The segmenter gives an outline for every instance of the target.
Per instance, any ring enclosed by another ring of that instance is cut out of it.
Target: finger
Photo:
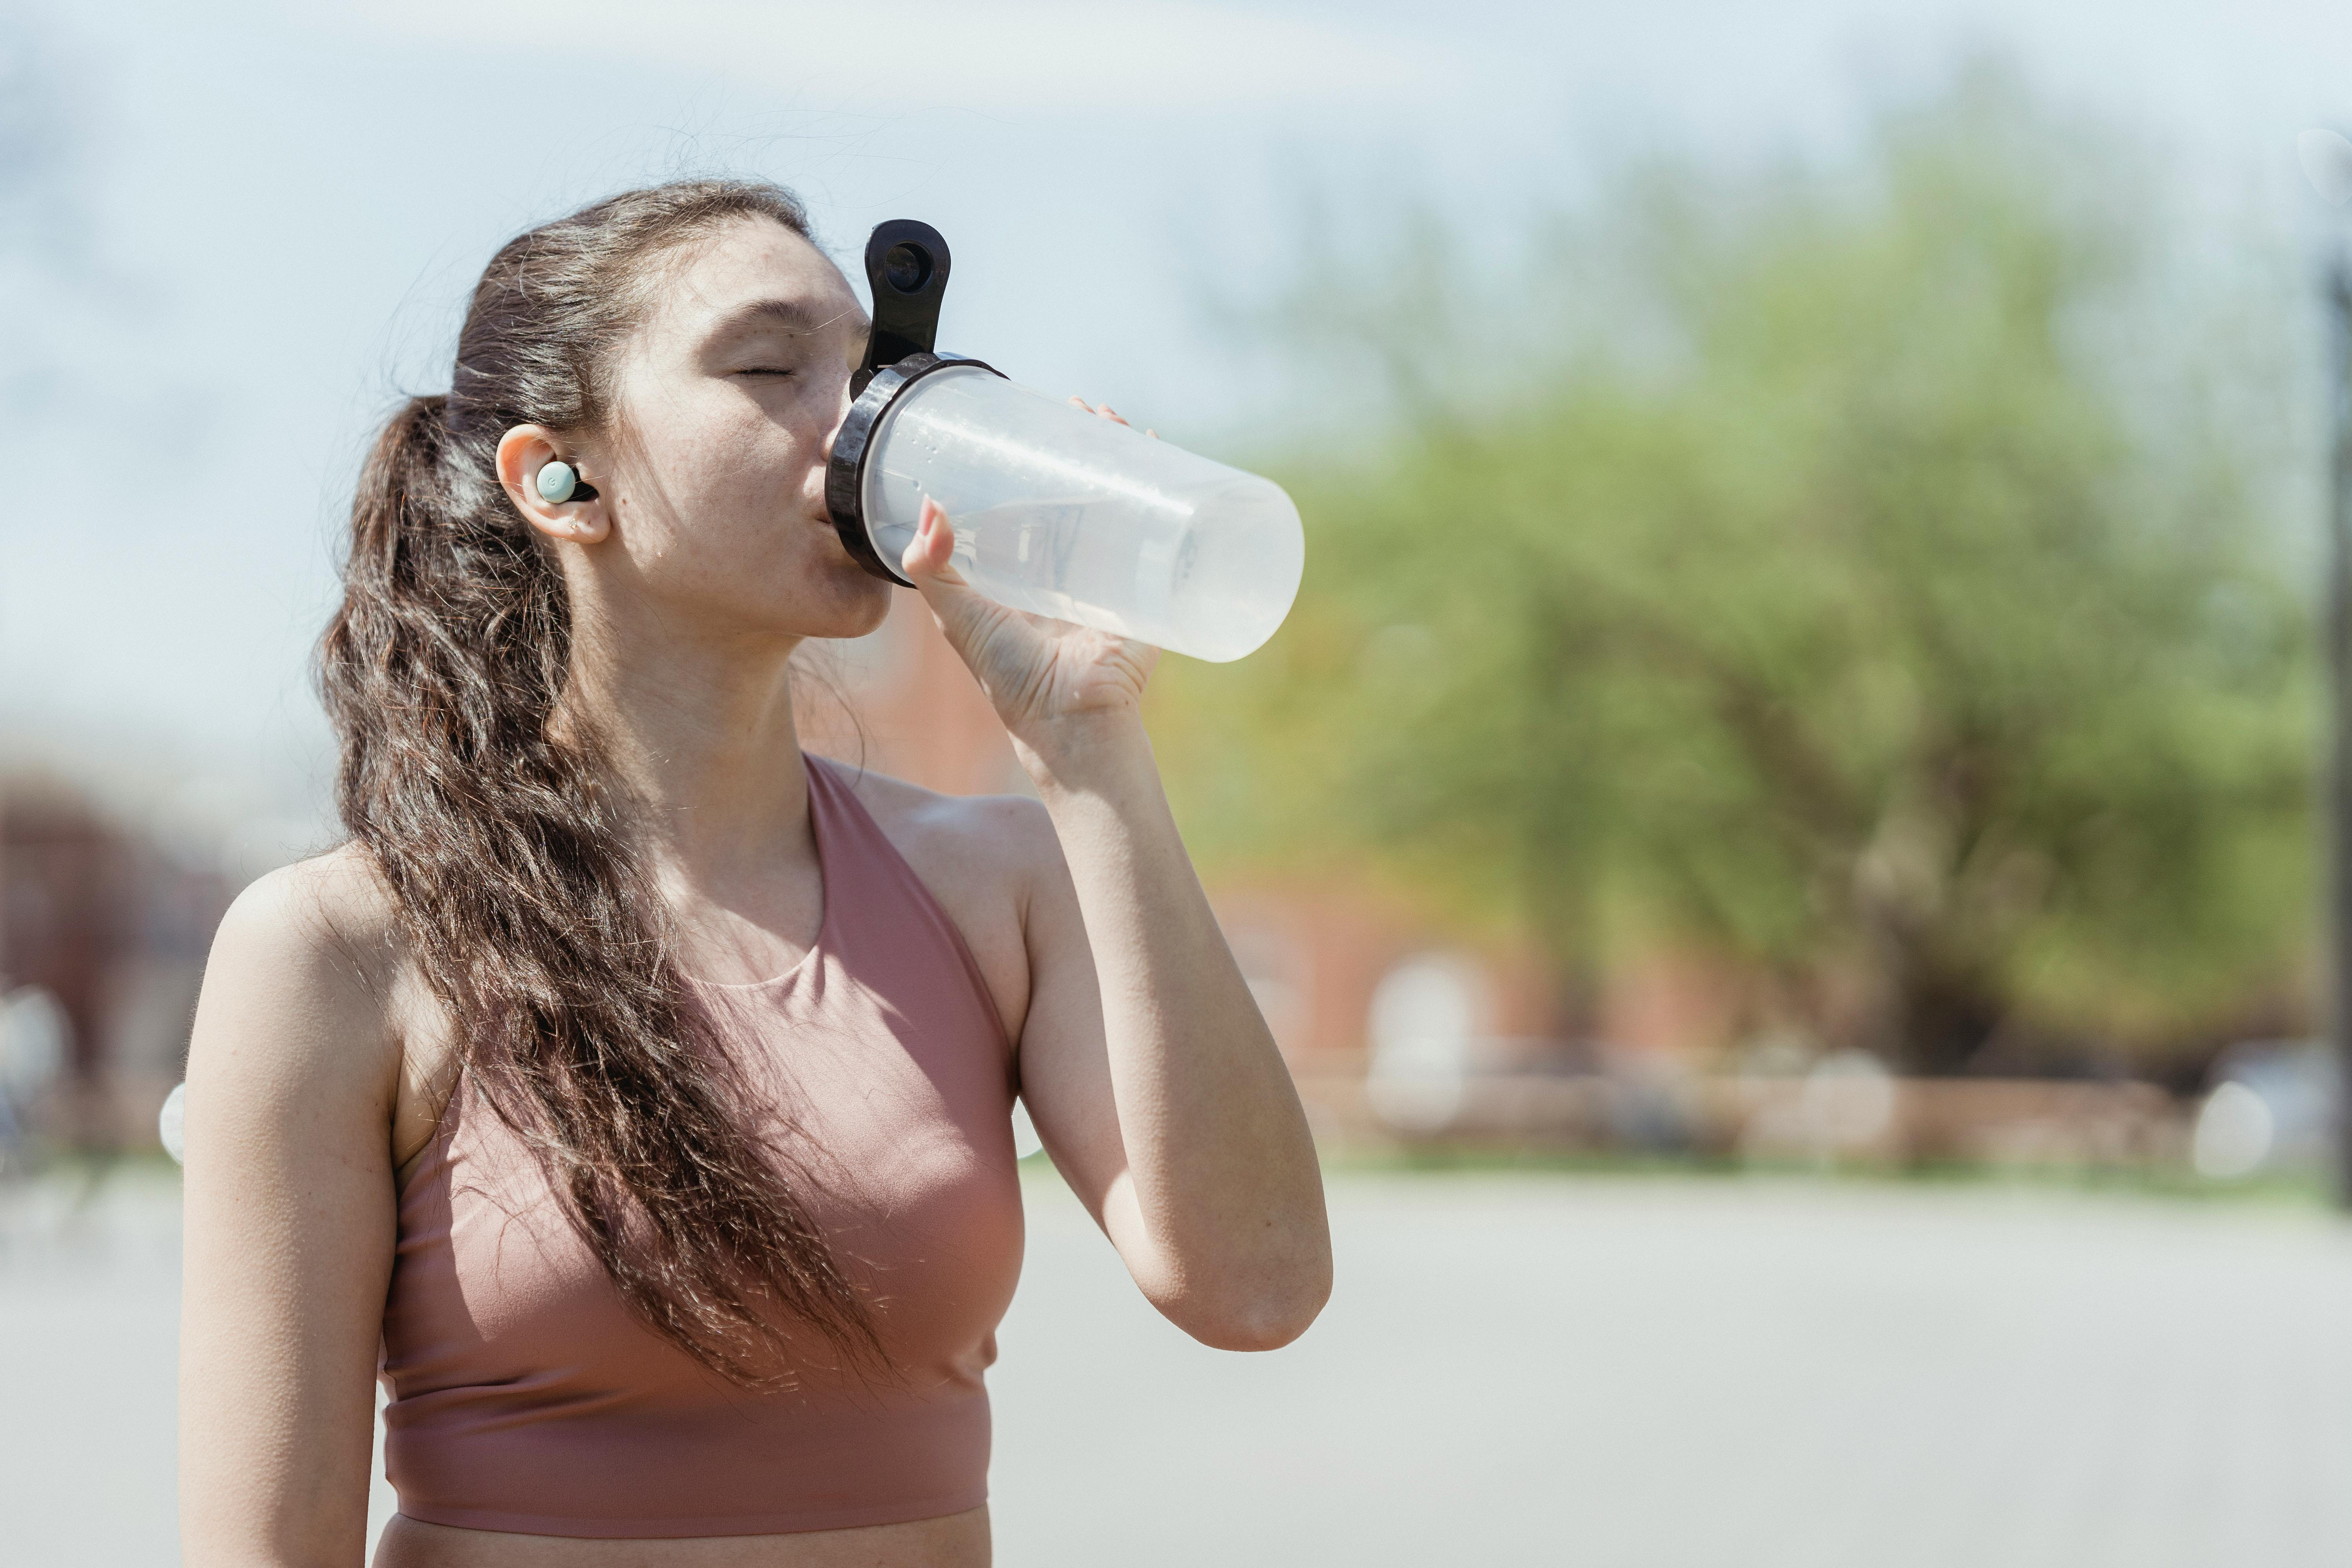
[[[937,499],[926,496],[919,513],[918,528],[902,554],[901,570],[919,586],[928,579],[958,588],[966,586],[951,562],[955,540],[953,525]]]
[[[943,507],[927,496],[920,514],[916,535],[902,553],[901,566],[922,597],[950,645],[992,694],[995,688],[989,672],[1002,663],[1005,649],[1038,634],[1022,627],[1031,618],[997,603],[970,587],[952,565],[953,527]]]
[[[1123,426],[1129,426],[1129,422],[1106,403],[1099,405],[1090,405],[1074,394],[1066,400],[1072,405],[1085,411]]]
[[[942,504],[927,496],[920,511],[916,533],[902,553],[901,569],[944,625],[950,620],[968,620],[974,612],[973,606],[989,606],[992,604],[971,587],[954,563],[955,530]]]

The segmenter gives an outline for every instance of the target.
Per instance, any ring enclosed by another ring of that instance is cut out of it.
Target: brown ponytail
[[[365,461],[355,502],[342,602],[320,644],[321,692],[341,742],[339,811],[388,887],[425,974],[456,1019],[464,1076],[538,1153],[572,1222],[634,1312],[706,1366],[746,1387],[787,1381],[792,1324],[812,1326],[850,1362],[871,1363],[880,1352],[874,1326],[803,1202],[801,1174],[731,1116],[729,1059],[698,1010],[684,1006],[661,904],[626,831],[626,809],[590,734],[549,731],[569,668],[572,621],[561,573],[497,482],[495,449],[506,428],[530,422],[565,432],[598,429],[611,411],[606,365],[644,304],[653,262],[737,216],[768,217],[806,237],[803,211],[789,192],[763,184],[697,180],[627,194],[511,240],[488,265],[462,330],[451,395],[414,397],[394,416]]]

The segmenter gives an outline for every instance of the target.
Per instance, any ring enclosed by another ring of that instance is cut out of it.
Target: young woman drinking
[[[223,924],[208,970],[189,1060],[180,1463],[189,1568],[359,1564],[364,1557],[374,1383],[387,1391],[386,1467],[401,1502],[373,1559],[384,1568],[801,1568],[987,1563],[985,1369],[1019,1267],[1023,1224],[1008,1117],[1018,1092],[1051,1154],[1156,1308],[1208,1345],[1266,1350],[1303,1332],[1328,1296],[1330,1263],[1319,1176],[1297,1098],[1173,829],[1138,710],[1151,649],[1003,610],[964,588],[948,565],[953,521],[930,510],[903,566],[1003,718],[1041,800],[949,798],[802,752],[787,664],[800,642],[872,631],[890,590],[851,561],[827,522],[824,470],[867,323],[788,192],[760,184],[693,181],[622,195],[511,241],[474,291],[448,395],[413,398],[379,438],[361,477],[341,605],[321,645],[348,844],[247,889]]]

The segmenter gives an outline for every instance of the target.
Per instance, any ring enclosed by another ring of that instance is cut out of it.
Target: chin
[[[864,636],[878,628],[888,614],[892,600],[892,584],[872,575],[851,562],[843,570],[834,574],[828,585],[834,602],[824,618],[827,624],[805,634],[828,638],[852,638]]]

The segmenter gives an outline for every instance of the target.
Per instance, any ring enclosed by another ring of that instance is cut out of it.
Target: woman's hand
[[[953,524],[937,500],[926,498],[916,535],[902,555],[901,568],[923,595],[950,644],[971,668],[1012,734],[1033,749],[1046,750],[1055,733],[1097,720],[1133,716],[1160,650],[1143,643],[1001,605],[970,587],[951,563]],[[1102,417],[1119,418],[1105,408]]]

